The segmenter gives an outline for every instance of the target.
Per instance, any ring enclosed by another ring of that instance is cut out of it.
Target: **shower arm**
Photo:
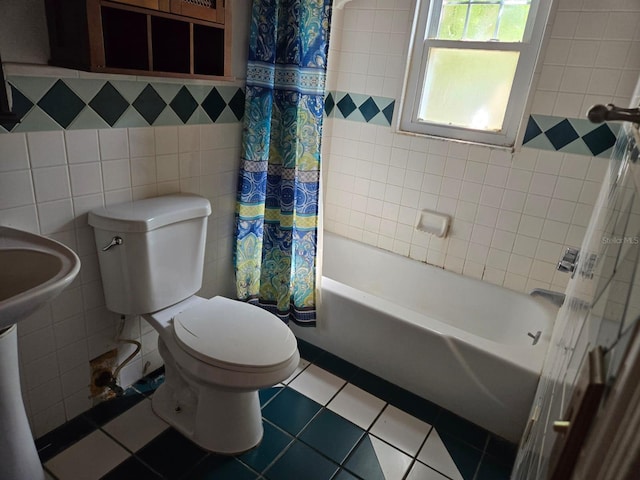
[[[599,104],[591,107],[587,114],[589,120],[594,123],[602,123],[606,121],[628,121],[633,123],[640,124],[640,108],[625,108],[617,107],[612,104],[603,105]]]

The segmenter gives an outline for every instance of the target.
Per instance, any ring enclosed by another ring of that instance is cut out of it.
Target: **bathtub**
[[[332,234],[325,232],[321,287],[317,329],[292,327],[297,336],[461,416],[512,442],[518,442],[525,427],[546,352],[557,310],[550,302],[457,274]],[[536,346],[527,333],[543,332]]]

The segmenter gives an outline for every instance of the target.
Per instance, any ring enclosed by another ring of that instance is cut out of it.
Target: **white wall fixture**
[[[425,232],[440,237],[445,237],[449,229],[451,217],[448,215],[426,209],[424,209],[419,212],[415,228],[420,231]]]

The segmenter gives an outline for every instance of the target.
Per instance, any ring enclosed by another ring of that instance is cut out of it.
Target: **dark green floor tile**
[[[492,458],[485,455],[481,462],[477,475],[474,480],[509,480],[511,473],[511,467],[498,462]]]
[[[283,386],[273,386],[275,387],[266,388],[259,390],[259,396],[260,402],[261,408],[272,399],[276,395],[280,393],[284,388]]]
[[[185,477],[185,480],[255,480],[259,475],[248,468],[236,459],[232,457],[211,454],[199,463],[195,470]]]
[[[265,421],[263,422],[264,430],[264,435],[261,443],[255,448],[245,453],[239,457],[243,462],[259,472],[263,472],[283,450],[293,441],[292,437]]]
[[[323,409],[321,413],[317,415],[305,429],[299,438],[303,441],[339,464],[343,462],[365,433],[362,429],[342,417],[327,409]]]
[[[489,432],[482,428],[448,411],[443,411],[438,417],[434,425],[437,429],[439,433],[444,432],[465,442],[481,450],[484,450],[489,436]]]
[[[286,388],[262,409],[263,417],[293,435],[297,435],[318,412],[322,408],[319,404],[305,396],[289,388]]]
[[[145,396],[131,388],[125,391],[124,395],[101,403],[92,408],[83,414],[85,417],[100,427],[145,399]]]
[[[472,480],[478,468],[482,454],[481,451],[451,435],[442,431],[438,430],[441,439],[446,448],[461,474],[465,480]]]
[[[509,467],[514,464],[518,449],[517,445],[497,436],[490,434],[485,454],[490,456],[494,460]]]
[[[264,476],[270,480],[330,480],[334,475],[339,467],[321,455],[317,452],[301,442],[296,442],[265,472]]]
[[[140,450],[136,454],[139,458],[167,479],[171,479],[180,478],[191,470],[200,461],[207,455],[207,452],[189,440],[174,429],[170,427],[162,433]]]
[[[145,480],[161,480],[163,478],[134,457],[128,457],[130,458],[123,462],[100,479],[103,480],[122,480],[126,479]]]
[[[333,478],[332,480],[360,480],[355,476],[346,470],[342,469],[338,471],[338,472]]]
[[[377,455],[371,442],[367,434],[358,445],[347,461],[344,465],[346,468],[360,477],[367,480],[386,480],[383,472],[379,463]]]

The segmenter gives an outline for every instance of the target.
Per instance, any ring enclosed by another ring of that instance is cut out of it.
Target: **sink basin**
[[[56,241],[37,235],[8,227],[0,226],[0,331],[20,321],[54,298],[73,281],[80,269],[80,261],[76,254],[67,247]]]

